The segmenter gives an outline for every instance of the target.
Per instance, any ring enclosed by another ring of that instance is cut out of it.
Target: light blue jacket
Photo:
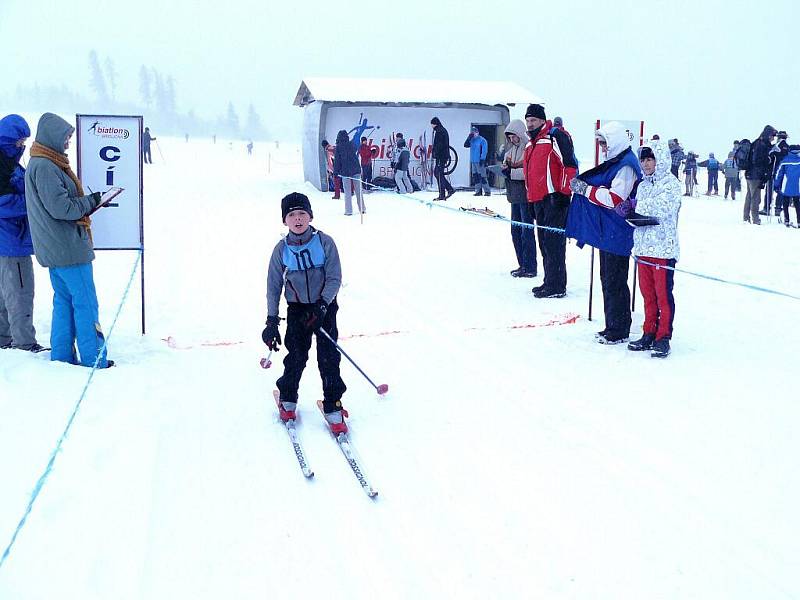
[[[488,152],[488,144],[486,139],[479,135],[469,137],[467,141],[470,149],[470,163],[478,163],[486,159]]]

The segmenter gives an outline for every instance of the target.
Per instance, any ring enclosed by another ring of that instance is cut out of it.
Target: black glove
[[[656,217],[644,215],[632,211],[628,213],[626,217],[626,221],[630,224],[637,227],[646,226],[654,226],[660,224],[660,220]]]
[[[102,199],[102,194],[99,192],[94,192],[90,194],[90,197],[93,203],[93,208],[97,208],[100,204]]]
[[[486,160],[480,160],[479,162],[479,166],[481,167],[485,167],[486,165]]]
[[[328,304],[323,299],[319,299],[313,306],[306,322],[306,327],[309,329],[319,329],[323,324],[328,308]]]
[[[269,316],[266,322],[266,326],[262,333],[262,340],[269,349],[273,351],[278,351],[282,342],[281,336],[278,328],[280,319],[276,316]]]

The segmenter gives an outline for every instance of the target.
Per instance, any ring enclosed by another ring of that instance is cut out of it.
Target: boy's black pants
[[[276,382],[282,400],[297,402],[299,382],[307,362],[311,344],[312,334],[316,334],[317,361],[322,381],[324,411],[328,413],[341,408],[340,398],[347,389],[340,375],[340,355],[337,349],[321,332],[307,328],[305,324],[313,308],[313,304],[288,303],[287,326],[284,342],[288,354],[284,359],[284,373]],[[337,340],[338,334],[336,319],[338,305],[335,300],[329,306],[322,326],[332,339]]]

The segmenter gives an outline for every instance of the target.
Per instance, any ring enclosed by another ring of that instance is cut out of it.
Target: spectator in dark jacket
[[[365,208],[362,191],[361,172],[360,164],[356,149],[350,140],[345,130],[340,130],[337,135],[334,159],[334,176],[342,177],[345,196],[345,215],[352,216],[352,194],[355,189],[358,207],[361,213],[365,213]]]
[[[430,122],[434,130],[432,149],[433,157],[435,161],[434,174],[437,180],[439,196],[434,200],[445,200],[454,194],[455,191],[447,179],[444,172],[450,161],[450,152],[449,133],[443,126],[438,117],[433,117]]]
[[[766,125],[760,136],[752,143],[749,155],[749,164],[745,172],[745,177],[747,184],[747,193],[744,204],[743,220],[760,226],[759,208],[761,200],[761,190],[770,177],[769,151],[772,145],[772,141],[778,132],[774,127]]]
[[[680,166],[685,157],[683,150],[679,144],[677,139],[672,139],[668,144],[670,150],[672,163],[671,170],[672,174],[677,178],[679,178],[679,172]]]
[[[19,163],[25,149],[25,143],[30,135],[29,126],[21,116],[13,114],[0,119],[0,349],[15,348],[36,352],[46,349],[37,343],[35,329],[33,325],[34,277],[32,261],[33,248],[27,214],[25,199],[24,178],[25,170]]]

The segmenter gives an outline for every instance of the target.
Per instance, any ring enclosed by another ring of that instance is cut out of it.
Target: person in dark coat
[[[430,122],[433,127],[434,132],[432,153],[435,161],[434,174],[437,180],[439,195],[435,200],[445,200],[454,194],[455,190],[446,178],[444,171],[450,159],[450,151],[449,134],[446,128],[444,128],[438,117],[433,117]]]
[[[360,213],[365,213],[365,208],[362,191],[361,168],[356,147],[350,140],[345,130],[340,130],[337,135],[334,157],[334,177],[342,177],[345,196],[345,216],[352,216],[352,193],[355,192]]]
[[[151,136],[150,132],[149,127],[145,127],[145,129],[142,138],[142,150],[143,158],[144,162],[152,164],[151,149],[151,142],[157,139]]]
[[[744,204],[743,221],[757,225],[761,224],[759,213],[759,209],[761,201],[761,190],[771,175],[769,157],[769,151],[772,146],[772,142],[778,131],[773,127],[767,124],[760,135],[752,144],[749,155],[749,164],[745,171],[745,177],[747,184],[747,193]]]
[[[33,323],[34,277],[32,261],[33,247],[26,209],[24,181],[25,170],[19,163],[25,149],[25,143],[30,135],[29,125],[21,116],[13,114],[0,119],[0,349],[15,348],[36,352],[46,350],[36,342],[36,333]]]

